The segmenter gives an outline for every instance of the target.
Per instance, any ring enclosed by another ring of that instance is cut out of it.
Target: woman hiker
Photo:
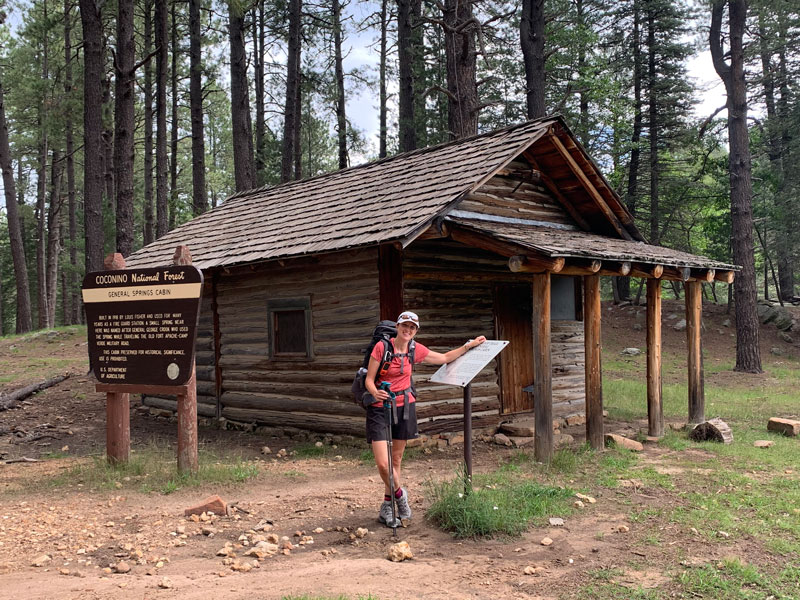
[[[396,418],[392,418],[392,457],[394,490],[390,490],[389,464],[387,446],[387,430],[382,402],[390,397],[386,390],[378,389],[375,382],[382,362],[382,344],[375,344],[368,364],[365,384],[368,391],[377,401],[367,407],[366,428],[368,442],[371,446],[377,467],[385,487],[384,499],[380,509],[378,520],[388,526],[392,524],[391,492],[395,494],[398,517],[402,522],[412,517],[407,490],[402,487],[402,477],[401,464],[407,440],[418,437],[415,403],[416,399],[411,390],[412,363],[409,354],[409,347],[420,326],[419,318],[414,312],[404,311],[397,319],[397,337],[391,340],[394,352],[388,370],[379,378],[390,383],[390,390],[396,394]],[[480,336],[444,354],[432,351],[420,343],[414,342],[412,354],[414,363],[437,365],[449,363],[485,341],[485,336]]]

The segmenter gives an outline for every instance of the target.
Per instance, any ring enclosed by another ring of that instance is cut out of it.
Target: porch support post
[[[690,281],[685,283],[685,292],[688,357],[688,420],[690,424],[696,424],[705,421],[704,404],[704,379],[701,334],[702,312],[702,296],[701,281]]]
[[[535,457],[537,461],[546,463],[551,460],[553,453],[552,387],[551,340],[551,277],[549,272],[533,275],[533,299],[532,320],[534,368]]]
[[[596,275],[584,276],[584,325],[585,347],[585,381],[586,437],[592,448],[596,450],[602,450],[604,446],[604,434],[603,411],[601,353],[601,312],[600,277]]]
[[[662,396],[662,336],[661,332],[662,318],[661,279],[648,278],[646,282],[647,306],[647,398],[648,420],[648,435],[658,437],[664,436],[664,426]]]

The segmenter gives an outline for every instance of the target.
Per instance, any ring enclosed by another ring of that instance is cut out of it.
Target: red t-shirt
[[[395,356],[392,360],[389,369],[381,380],[390,382],[390,390],[394,392],[398,392],[411,387],[411,380],[412,370],[408,357],[401,357]],[[428,348],[420,343],[415,342],[414,364],[417,364],[423,361],[430,351]],[[384,344],[378,343],[374,347],[370,356],[380,363],[382,361],[384,349]],[[403,406],[404,402],[404,395],[399,395],[396,399],[396,406]],[[410,403],[416,402],[414,396],[409,392]],[[372,404],[372,406],[382,406],[380,401]],[[401,375],[401,365],[404,369]],[[394,337],[390,341],[394,344]]]

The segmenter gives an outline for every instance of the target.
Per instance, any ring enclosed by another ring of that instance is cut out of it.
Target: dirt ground
[[[622,566],[623,574],[615,579],[620,586],[669,589],[664,566],[682,560],[710,560],[731,554],[745,556],[752,550],[741,543],[734,547],[697,547],[681,557],[671,544],[643,547],[637,542],[648,534],[645,525],[627,521],[632,507],[658,507],[663,499],[635,488],[584,490],[598,501],[566,519],[564,527],[537,527],[514,539],[458,541],[425,520],[425,481],[451,477],[462,458],[462,444],[420,455],[408,464],[406,479],[415,513],[410,528],[398,530],[398,539],[407,541],[415,558],[397,564],[385,558],[393,533],[375,521],[382,488],[374,468],[357,460],[279,458],[259,452],[264,445],[290,450],[297,440],[202,427],[199,441],[204,447],[240,451],[245,458],[259,461],[260,476],[243,485],[183,489],[171,494],[89,490],[76,483],[52,491],[42,485],[19,492],[20,482],[59,473],[90,455],[101,455],[105,447],[105,407],[86,374],[85,342],[73,335],[50,332],[25,342],[0,338],[0,394],[66,370],[74,373],[69,379],[0,414],[0,597],[99,599],[112,598],[280,598],[287,595],[411,598],[547,599],[565,597],[590,581],[589,572]],[[643,320],[644,308],[604,306],[604,352],[616,361],[623,346],[644,348],[644,331],[632,325]],[[706,367],[732,363],[734,339],[722,308],[705,308]],[[175,424],[152,416],[132,399],[131,432],[133,449],[154,441],[175,444]],[[198,522],[183,517],[183,510],[216,493],[234,507],[229,515]],[[798,355],[798,348],[767,325],[761,334],[765,361],[778,362]],[[673,331],[669,323],[682,319],[682,303],[665,302],[664,352],[684,356],[685,333]],[[475,472],[492,470],[516,450],[478,441],[474,450]],[[261,560],[242,556],[260,537],[287,537],[293,549]],[[648,444],[639,461],[657,465],[670,450]],[[726,370],[706,375],[706,386],[739,380],[741,375]],[[228,543],[233,544],[241,571],[232,570],[231,560],[216,554]],[[666,365],[665,380],[685,380],[685,367]],[[64,457],[30,462],[2,462],[54,454]],[[606,429],[641,427],[641,423],[607,423]],[[564,430],[582,443],[583,426]],[[665,530],[663,539],[678,539],[682,532]],[[752,385],[763,385],[766,379],[751,378]],[[549,547],[539,543],[547,536],[554,541]],[[360,527],[370,531],[361,538],[356,533]],[[539,567],[534,574],[525,574],[526,567]],[[781,356],[770,354],[771,348],[780,348]],[[631,376],[643,375],[633,366]]]

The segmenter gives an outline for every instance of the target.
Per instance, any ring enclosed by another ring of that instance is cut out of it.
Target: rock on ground
[[[388,559],[394,562],[401,562],[407,559],[412,559],[413,555],[408,543],[405,541],[401,541],[389,547],[388,552]]]
[[[769,419],[767,427],[768,431],[774,431],[785,435],[794,437],[800,435],[800,421],[773,417]]]

